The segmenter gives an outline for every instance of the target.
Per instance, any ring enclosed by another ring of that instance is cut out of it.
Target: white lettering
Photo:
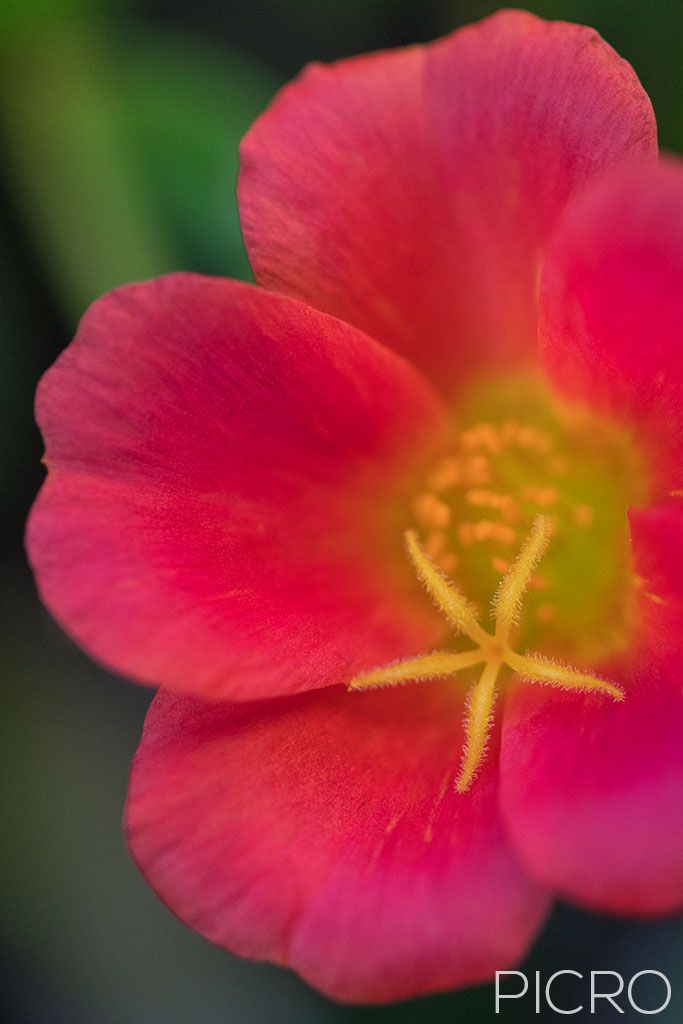
[[[549,979],[546,985],[545,992],[546,1000],[551,1009],[560,1014],[569,1015],[581,1012],[583,1004],[574,1009],[566,1010],[560,1008],[554,1004],[550,996],[550,988],[555,979],[562,975],[571,974],[582,980],[583,974],[573,970],[561,970],[554,973]]]
[[[638,1012],[645,1015],[657,1014],[663,1011],[669,1004],[672,994],[671,986],[666,976],[655,970],[645,970],[639,972],[632,977],[629,983],[627,993],[629,1001],[632,1007]],[[633,990],[634,984],[638,978],[648,974],[653,975],[662,979],[665,985],[667,993],[664,1003],[655,1009],[644,1009],[637,1004],[633,998]]]
[[[613,998],[619,995],[624,991],[624,981],[621,975],[617,972],[609,970],[607,971],[591,971],[591,1006],[590,1013],[595,1014],[595,1003],[598,998],[602,998],[607,999],[618,1012],[622,1014],[625,1012]],[[600,975],[604,976],[609,975],[618,979],[619,987],[614,991],[610,993],[603,993],[596,991],[595,979]]]
[[[528,979],[521,971],[496,971],[495,984],[495,1012],[497,1015],[500,1011],[500,999],[506,999],[519,998],[524,996],[528,990]],[[524,980],[524,987],[521,992],[508,994],[504,994],[500,992],[500,978],[503,976],[512,976],[512,974]]]
[[[666,976],[657,970],[643,970],[632,976],[625,991],[625,979],[619,972],[612,970],[595,970],[590,972],[590,1015],[601,1014],[597,1000],[606,1000],[617,1013],[623,1016],[626,1012],[616,999],[626,991],[629,1004],[636,1013],[643,1015],[658,1015],[670,1005],[672,998],[672,987]],[[534,999],[535,1015],[541,1015],[543,995],[547,1006],[552,1012],[562,1015],[577,1015],[585,1009],[583,1004],[570,1008],[562,1008],[552,999],[551,990],[558,978],[570,975],[588,984],[583,974],[575,969],[557,970],[549,977],[543,989],[543,980],[540,971],[534,971]],[[529,978],[520,970],[505,970],[495,972],[495,1015],[501,1014],[502,1000],[519,1000],[529,994],[531,1003],[531,987]],[[663,1001],[656,1008],[646,1009],[636,1001],[634,990],[638,981],[648,975],[660,980],[664,987]],[[503,978],[516,978],[521,980],[522,984],[517,991],[502,991]]]

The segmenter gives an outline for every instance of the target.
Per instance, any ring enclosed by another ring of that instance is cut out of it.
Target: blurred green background
[[[22,552],[23,520],[41,479],[41,444],[31,416],[35,380],[68,341],[86,304],[119,283],[179,268],[248,277],[233,198],[238,140],[278,86],[307,62],[429,39],[502,6],[482,0],[169,0],[0,0],[0,212],[3,240],[0,250],[1,530],[4,565],[2,604],[3,705],[0,720],[2,813],[0,923],[2,962],[0,1005],[5,1020],[30,1024],[299,1024],[303,1022],[493,1022],[493,991],[485,987],[393,1007],[357,1009],[330,1004],[283,970],[234,960],[184,929],[152,895],[127,858],[119,827],[127,775],[150,693],[111,677],[90,663],[52,623],[35,597]],[[635,67],[654,102],[665,148],[683,150],[683,5],[680,0],[529,0],[528,7],[542,16],[586,22],[596,27]],[[658,1021],[683,1020],[683,921],[621,922],[559,907],[531,954],[526,971],[614,969],[626,976],[651,967],[669,975],[675,999]],[[617,1019],[610,1008],[589,1018],[597,1022]],[[524,1024],[515,1010],[495,1018]]]

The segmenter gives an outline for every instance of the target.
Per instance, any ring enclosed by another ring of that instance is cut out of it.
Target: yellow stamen
[[[552,473],[556,475],[563,475],[567,473],[568,469],[568,462],[566,458],[561,456],[556,456],[549,461],[549,468]]]
[[[412,681],[421,681],[453,676],[462,669],[476,665],[485,660],[481,650],[454,653],[449,651],[439,651],[405,660],[358,675],[350,683],[348,688],[353,690],[368,689]]]
[[[479,486],[489,484],[491,476],[491,469],[489,461],[487,457],[483,455],[474,455],[465,462],[463,469],[463,483],[467,486]]]
[[[544,488],[542,487],[534,487],[526,486],[521,489],[521,493],[522,497],[542,507],[548,507],[558,502],[559,498],[559,493],[557,489],[553,487]]]
[[[585,504],[581,504],[574,507],[574,520],[577,525],[586,527],[592,524],[594,516],[593,510],[590,505]]]
[[[469,791],[484,758],[493,715],[496,681],[500,670],[505,664],[523,679],[585,694],[593,693],[622,701],[626,695],[619,687],[601,678],[549,660],[537,654],[520,655],[510,647],[510,632],[520,611],[523,594],[533,580],[536,567],[546,549],[552,533],[552,523],[547,516],[538,516],[534,521],[531,532],[512,566],[508,567],[493,601],[493,611],[496,621],[494,633],[490,634],[478,623],[472,608],[466,599],[429,557],[413,530],[406,531],[405,538],[407,552],[418,576],[439,609],[458,632],[466,635],[476,646],[474,650],[461,652],[439,651],[422,655],[359,674],[349,684],[349,690],[363,690],[415,681],[453,677],[463,670],[479,664],[484,665],[480,679],[471,690],[465,722],[465,740],[462,764],[455,785],[458,794]],[[553,609],[552,604],[541,608]]]
[[[552,603],[548,602],[540,605],[537,610],[536,615],[537,622],[546,623],[553,621],[557,613],[557,607]]]
[[[438,492],[448,490],[454,487],[460,482],[462,474],[462,467],[459,459],[454,456],[448,456],[441,461],[429,481],[432,488]]]
[[[476,522],[462,522],[458,528],[458,538],[464,545],[470,545],[478,542],[497,541],[507,544],[513,543],[517,538],[516,531],[508,525],[487,519],[483,519]]]
[[[512,626],[519,616],[523,595],[549,542],[549,530],[547,518],[539,515],[534,521],[530,535],[514,563],[505,575],[493,600],[492,607],[496,623],[496,636],[506,643]]]
[[[429,558],[422,548],[414,531],[408,530],[405,534],[406,549],[419,578],[438,607],[457,631],[465,634],[476,643],[480,643],[488,636],[479,624],[469,603]]]
[[[446,535],[441,531],[435,530],[428,535],[424,545],[424,548],[429,557],[436,559],[444,551],[446,544]]]
[[[470,504],[476,507],[498,510],[505,519],[514,520],[518,518],[519,511],[516,503],[510,494],[505,493],[503,494],[483,488],[470,488],[465,493],[465,500]]]
[[[616,701],[620,702],[624,700],[625,694],[620,688],[596,676],[578,671],[548,660],[536,654],[528,654],[521,656],[509,650],[506,656],[506,663],[526,681],[545,683],[561,688],[575,691],[600,693],[610,696]]]
[[[490,659],[486,664],[479,680],[473,688],[469,696],[465,729],[465,745],[460,773],[456,781],[455,788],[458,793],[464,793],[469,789],[483,760],[493,718],[493,710],[495,699],[495,685],[501,662]]]

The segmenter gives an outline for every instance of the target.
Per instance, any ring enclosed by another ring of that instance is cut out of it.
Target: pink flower
[[[97,659],[140,682],[158,685],[132,775],[125,823],[133,855],[159,896],[191,927],[238,954],[285,963],[340,1000],[385,1001],[479,981],[516,963],[543,921],[551,893],[611,913],[660,914],[683,904],[682,476],[683,168],[671,159],[658,163],[652,109],[634,74],[592,30],[507,11],[431,45],[313,67],[282,92],[245,138],[239,194],[246,241],[259,287],[183,274],[122,288],[98,301],[39,388],[38,417],[46,439],[48,476],[29,521],[28,546],[43,598],[62,625]]]

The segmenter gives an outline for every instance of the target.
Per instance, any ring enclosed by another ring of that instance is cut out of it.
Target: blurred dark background
[[[279,85],[306,63],[433,38],[506,4],[478,0],[145,0],[0,0],[0,324],[0,427],[3,569],[1,757],[0,940],[0,1006],[4,1020],[29,1024],[292,1024],[302,1022],[493,1022],[493,989],[485,987],[392,1007],[357,1009],[330,1004],[284,970],[234,960],[188,931],[164,909],[137,874],[125,852],[119,822],[129,766],[151,693],[111,677],[88,661],[52,623],[37,601],[21,548],[24,517],[42,479],[41,444],[31,416],[35,381],[68,341],[86,304],[114,285],[180,268],[247,278],[233,195],[239,139]],[[683,150],[683,4],[678,0],[529,0],[526,6],[542,16],[590,23],[634,65],[656,108],[663,147]],[[674,988],[673,1003],[657,1020],[683,1020],[683,921],[633,922],[605,919],[560,906],[531,954],[526,971],[614,969],[626,976],[651,967],[667,974]],[[534,1013],[505,1008],[498,1021],[558,1020]],[[608,1008],[589,1020],[613,1021],[618,1015]]]

